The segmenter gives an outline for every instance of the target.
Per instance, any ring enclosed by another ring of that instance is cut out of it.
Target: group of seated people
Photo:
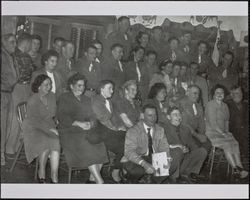
[[[51,168],[51,183],[58,183],[58,174],[60,155],[64,154],[68,166],[80,169],[88,169],[90,173],[88,183],[105,183],[101,171],[104,164],[110,162],[110,152],[114,155],[113,165],[111,175],[114,182],[118,183],[127,179],[133,183],[161,183],[165,180],[152,175],[156,172],[152,164],[152,153],[166,152],[170,164],[168,181],[172,183],[190,183],[197,178],[213,146],[224,150],[227,161],[231,166],[236,177],[245,178],[249,175],[241,163],[241,154],[248,152],[248,103],[243,101],[243,91],[237,83],[237,75],[232,66],[234,55],[231,51],[226,51],[223,56],[221,66],[216,67],[211,58],[205,53],[208,47],[206,41],[198,42],[196,59],[188,58],[189,43],[181,44],[178,38],[173,37],[169,39],[169,48],[158,48],[163,45],[157,41],[158,33],[163,30],[158,27],[152,29],[153,33],[151,39],[147,33],[139,32],[136,45],[128,53],[127,39],[120,35],[128,30],[126,23],[128,19],[124,17],[118,20],[119,29],[118,33],[111,33],[107,41],[110,47],[102,55],[104,45],[99,41],[95,40],[85,50],[83,56],[74,63],[74,44],[62,38],[55,38],[53,48],[46,51],[43,55],[37,54],[42,37],[36,36],[27,36],[19,37],[17,47],[22,55],[15,53],[13,57],[18,61],[17,76],[18,81],[13,92],[25,96],[27,103],[27,116],[24,120],[22,127],[26,157],[29,163],[38,158],[39,164],[38,179],[41,184],[46,182],[45,168],[49,157]],[[8,48],[8,41],[3,41],[4,47],[12,54]],[[188,40],[189,33],[184,33],[184,41]],[[7,40],[14,39],[13,35],[6,35]],[[180,53],[180,48],[184,48],[185,52]],[[32,41],[32,49],[28,47]],[[1,163],[3,153],[1,148]],[[21,90],[19,86],[25,89]]]
[[[56,101],[56,96],[51,90],[51,79],[45,74],[38,75],[32,84],[33,94],[28,101],[27,108],[27,116],[23,123],[23,127],[26,155],[29,162],[38,157],[39,161],[39,169],[38,173],[39,181],[45,183],[45,168],[48,157],[50,155],[51,171],[51,182],[58,183],[58,171],[61,148],[69,166],[81,169],[88,168],[90,173],[89,182],[104,183],[101,173],[102,166],[109,161],[107,152],[112,152],[115,156],[114,166],[112,172],[114,182],[121,182],[121,171],[126,174],[133,183],[137,183],[145,175],[155,174],[155,170],[152,164],[152,153],[165,152],[170,160],[169,179],[174,183],[181,180],[187,183],[192,183],[191,178],[198,176],[205,160],[208,155],[212,145],[223,149],[229,163],[238,177],[243,178],[248,177],[248,172],[244,170],[241,162],[239,144],[229,130],[229,113],[228,106],[223,102],[224,96],[224,87],[220,85],[215,86],[212,93],[213,99],[207,104],[204,117],[202,106],[197,102],[199,95],[199,88],[195,85],[188,85],[187,95],[178,102],[178,106],[164,105],[167,94],[166,87],[160,83],[153,85],[149,93],[149,98],[141,107],[136,99],[138,87],[136,81],[132,80],[125,82],[115,103],[112,100],[115,85],[109,80],[100,81],[97,94],[90,98],[85,95],[87,84],[85,76],[79,73],[75,73],[68,80],[68,91],[62,93]],[[154,180],[154,176],[150,176],[150,183],[159,181],[158,179]]]

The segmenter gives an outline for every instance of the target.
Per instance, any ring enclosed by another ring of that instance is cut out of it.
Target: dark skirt
[[[47,132],[41,129],[34,127],[30,121],[26,120],[25,120],[23,124],[24,144],[26,157],[29,164],[30,163],[32,162],[34,158],[36,158],[40,155],[45,151],[47,150],[60,152],[60,146],[59,137],[53,133]]]
[[[107,163],[108,161],[107,152],[104,143],[102,142],[98,144],[91,144],[86,138],[87,134],[91,134],[92,131],[102,131],[98,128],[96,128],[89,130],[84,130],[79,127],[73,127],[73,126],[69,128],[59,128],[59,136],[61,145],[66,158],[66,161],[69,167],[74,167],[83,169],[88,167],[94,164],[100,164]]]

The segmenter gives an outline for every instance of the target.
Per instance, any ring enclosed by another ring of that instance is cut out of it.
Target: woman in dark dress
[[[28,101],[27,106],[27,116],[23,123],[24,143],[26,156],[29,163],[32,162],[33,159],[38,157],[39,162],[38,179],[39,183],[45,183],[45,170],[48,158],[50,155],[51,175],[51,182],[56,183],[58,182],[58,173],[60,150],[60,145],[58,135],[54,118],[56,111],[56,99],[55,95],[51,91],[51,79],[46,75],[42,74],[38,75],[32,84],[32,90],[34,93]]]
[[[139,121],[140,115],[140,107],[139,102],[134,98],[136,98],[137,90],[137,82],[134,80],[130,80],[126,82],[125,82],[122,88],[122,92],[120,101],[118,103],[117,101],[118,112],[121,118],[124,125],[127,129],[132,127],[133,126]]]
[[[90,172],[90,180],[100,184],[104,183],[103,179],[100,173],[103,163],[108,162],[107,154],[105,146],[102,142],[95,144],[90,143],[88,139],[87,139],[89,135],[102,131],[96,122],[96,119],[92,110],[91,104],[91,100],[87,96],[83,95],[85,88],[85,84],[86,80],[84,76],[77,73],[70,77],[68,81],[68,86],[70,91],[61,95],[58,102],[57,116],[59,121],[59,126],[60,140],[62,147],[64,153],[66,158],[67,163],[70,167],[83,168],[81,169],[88,168]]]

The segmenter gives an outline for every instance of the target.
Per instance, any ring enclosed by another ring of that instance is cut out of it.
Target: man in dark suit
[[[234,135],[235,138],[239,143],[240,150],[242,155],[244,155],[248,157],[249,153],[248,154],[249,148],[249,127],[248,122],[249,124],[248,101],[243,100],[243,95],[242,88],[238,85],[233,85],[230,91],[231,93],[231,99],[226,102],[228,106],[230,114],[229,123],[229,128],[230,132]]]
[[[63,87],[66,87],[67,85],[67,81],[69,77],[75,73],[75,72],[72,67],[73,67],[74,63],[73,57],[74,55],[75,48],[74,44],[70,41],[65,41],[62,45],[62,53],[58,60],[56,69],[55,70],[59,73],[61,74],[63,81]]]
[[[164,60],[170,59],[172,62],[177,61],[183,61],[184,56],[182,52],[179,49],[179,43],[180,43],[179,39],[175,37],[170,37],[168,41],[169,47],[165,52],[165,55]]]
[[[194,48],[191,42],[192,34],[190,31],[184,31],[182,34],[181,38],[180,38],[181,40],[179,46],[179,48],[183,56],[183,61],[189,64],[190,64],[191,60],[191,56],[194,50],[193,48]]]
[[[18,38],[17,42],[17,46],[14,53],[15,65],[18,71],[18,82],[16,83],[12,93],[13,104],[14,108],[16,108],[18,104],[22,102],[27,101],[31,93],[30,90],[30,83],[32,74],[35,69],[32,59],[28,53],[30,51],[31,47],[31,40],[32,38],[30,34],[26,33],[22,33]],[[10,134],[8,138],[8,140],[6,144],[6,153],[10,154],[14,154],[18,149],[20,145],[20,126],[16,115],[14,113],[11,127]]]
[[[105,57],[109,56],[109,51],[112,46],[117,43],[121,44],[123,47],[123,54],[124,52],[123,60],[128,60],[129,56],[132,46],[132,40],[129,35],[128,32],[128,31],[130,27],[130,22],[129,18],[125,16],[122,16],[118,18],[118,30],[111,33],[108,36],[104,43]]]
[[[177,157],[184,158],[179,163],[179,179],[180,183],[193,183],[192,179],[193,180],[197,180],[197,178],[200,178],[199,174],[204,161],[207,156],[207,151],[203,147],[199,147],[193,139],[189,129],[181,123],[182,121],[182,116],[180,111],[178,107],[170,107],[167,113],[167,117],[169,121],[163,125],[164,127],[166,136],[169,143],[170,151],[171,156],[172,154],[173,160]]]
[[[96,47],[97,51],[96,53],[96,57],[95,61],[100,64],[104,61],[103,52],[103,44],[98,40],[96,40],[92,42],[92,45]]]
[[[198,49],[197,51],[193,53],[191,62],[192,61],[195,62],[199,64],[199,70],[198,74],[206,79],[207,79],[209,73],[210,68],[215,67],[215,65],[213,61],[210,56],[207,55],[208,47],[208,45],[206,41],[199,41],[198,45]]]
[[[12,53],[13,54],[15,50],[16,44],[16,40],[15,35],[11,34],[5,34],[7,35],[2,35],[2,39],[1,58],[2,58],[1,63],[1,166],[4,166],[6,162],[5,161],[5,151],[6,139],[8,136],[11,125],[12,117],[14,113],[12,98],[12,95],[13,89],[18,80],[18,72],[15,67]]]
[[[92,46],[89,46],[85,52],[84,56],[79,59],[74,66],[74,70],[85,76],[87,80],[87,86],[85,94],[86,95],[90,97],[91,97],[95,94],[99,84],[99,82],[101,79],[102,73],[100,63],[96,62],[97,49],[95,46],[91,45]]]
[[[187,95],[179,101],[179,105],[180,109],[182,112],[182,124],[186,126],[190,129],[191,136],[198,146],[204,147],[206,150],[208,154],[211,148],[211,144],[205,134],[205,123],[204,114],[202,106],[198,101],[200,93],[200,88],[196,85],[189,85],[187,91]]]
[[[152,28],[152,32],[148,47],[149,50],[152,50],[156,52],[157,54],[157,62],[158,64],[164,60],[166,56],[165,55],[165,51],[167,50],[167,46],[165,44],[162,38],[163,37],[162,34],[163,31],[161,26],[156,26]]]
[[[115,98],[119,96],[118,93],[118,91],[125,81],[125,77],[124,66],[121,60],[123,56],[123,46],[120,44],[115,43],[111,48],[111,56],[106,58],[103,64],[102,69],[102,75],[103,75],[102,79],[105,80],[111,80],[114,84],[114,94],[113,99],[117,99]]]
[[[217,84],[221,84],[222,85],[226,88],[226,94],[229,94],[230,90],[230,88],[234,85],[238,84],[238,82],[239,78],[237,69],[233,66],[234,56],[233,52],[229,51],[227,51],[223,56],[222,60],[222,64],[217,67],[211,67],[209,71],[209,78],[208,76],[209,81],[209,85],[210,89]]]
[[[52,82],[52,87],[51,91],[56,94],[56,98],[58,99],[61,94],[67,89],[65,88],[63,88],[63,81],[61,75],[56,71],[55,70],[57,63],[59,55],[55,50],[48,50],[47,52],[42,55],[42,65],[45,67],[36,71],[34,72],[33,72],[32,76],[31,83],[33,83],[36,77],[41,74],[44,74],[49,76]]]

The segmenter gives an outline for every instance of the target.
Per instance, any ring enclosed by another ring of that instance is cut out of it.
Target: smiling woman
[[[27,118],[23,121],[24,141],[26,157],[29,163],[33,161],[34,158],[38,158],[39,162],[38,179],[39,183],[45,183],[46,176],[45,173],[45,169],[48,158],[50,155],[51,173],[51,182],[56,183],[58,182],[58,172],[60,149],[60,145],[58,136],[58,132],[56,129],[56,125],[54,119],[55,114],[56,110],[56,100],[55,96],[51,91],[51,79],[46,75],[42,74],[37,76],[32,85],[32,90],[34,93],[28,101],[27,106]]]

